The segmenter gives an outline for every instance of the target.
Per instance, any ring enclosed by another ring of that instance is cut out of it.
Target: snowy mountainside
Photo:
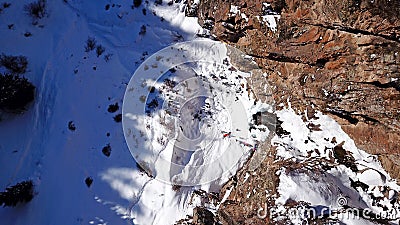
[[[34,181],[36,194],[31,202],[16,208],[0,208],[0,224],[31,225],[58,224],[172,224],[181,219],[190,218],[196,205],[204,206],[216,214],[220,204],[229,198],[230,191],[214,204],[204,202],[198,192],[217,191],[253,153],[258,154],[257,143],[267,139],[267,128],[249,123],[255,114],[272,110],[247,89],[247,81],[252,77],[233,66],[227,53],[216,54],[217,64],[206,62],[179,63],[173,70],[162,71],[164,75],[151,74],[158,79],[148,79],[149,85],[130,86],[132,75],[152,60],[150,56],[166,47],[177,43],[184,47],[186,42],[197,39],[196,34],[204,32],[195,18],[185,17],[185,4],[179,1],[142,2],[141,6],[134,6],[132,1],[95,1],[71,0],[47,1],[47,15],[35,24],[23,10],[29,0],[13,2],[0,13],[1,53],[27,56],[29,61],[27,77],[36,87],[36,97],[28,111],[21,115],[6,117],[0,123],[0,190],[28,178]],[[375,213],[398,208],[398,203],[393,201],[400,191],[399,187],[382,168],[375,158],[359,149],[334,120],[320,113],[314,118],[301,119],[300,113],[288,108],[276,112],[282,128],[289,134],[275,136],[270,143],[277,148],[276,163],[284,165],[279,174],[280,181],[277,187],[279,195],[275,196],[275,222],[283,218],[292,223],[302,223],[307,220],[303,217],[285,218],[288,208],[284,205],[291,200],[307,203],[313,207],[336,207],[338,195],[345,197],[351,207],[371,209]],[[206,167],[191,178],[190,166],[202,165],[202,161],[219,159],[221,146],[237,151],[232,160],[217,161],[219,173],[213,174],[217,179],[208,179],[214,167]],[[179,166],[165,169],[146,163],[159,158],[170,159]],[[341,219],[344,224],[364,224],[371,221]],[[179,150],[192,147],[206,148],[208,152],[195,151],[191,153]],[[300,164],[309,172],[304,173],[288,166]],[[120,120],[121,116],[125,123],[131,118],[134,122],[123,129]],[[148,72],[154,72],[161,67],[149,63]],[[147,94],[152,87],[157,91],[142,98],[141,90]],[[131,89],[136,87],[128,101],[123,98]],[[165,102],[149,108],[155,99]],[[180,117],[167,112],[182,110]],[[200,97],[185,99],[193,94],[192,88]],[[191,120],[198,112],[202,112],[198,120]],[[240,99],[243,109],[236,105],[236,98]],[[192,182],[189,187],[182,184],[182,180]],[[231,171],[224,175],[226,163]],[[93,48],[88,48],[88,40],[93,42]],[[226,45],[215,41],[223,50]],[[132,107],[123,112],[127,103]],[[87,179],[94,181],[88,185]],[[323,167],[326,161],[329,167]],[[165,171],[166,177],[160,177]]]
[[[258,142],[263,142],[270,132],[267,126],[254,124],[253,115],[259,112],[273,111],[273,107],[255,99],[248,91],[248,85],[246,79],[251,74],[240,71],[230,64],[228,54],[228,50],[225,44],[204,39],[181,43],[165,48],[149,58],[139,67],[129,82],[124,100],[123,117],[123,123],[127,142],[132,154],[141,166],[150,174],[158,179],[180,186],[194,186],[206,184],[200,188],[208,192],[213,185],[215,191],[226,182],[249,156]]]

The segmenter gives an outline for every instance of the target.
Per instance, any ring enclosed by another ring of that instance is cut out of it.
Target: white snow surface
[[[253,120],[252,115],[258,112],[272,110],[272,107],[255,100],[244,88],[248,86],[246,79],[251,74],[232,69],[229,63],[227,55],[228,50],[223,43],[202,39],[194,41],[181,43],[165,48],[144,62],[137,70],[129,83],[124,100],[123,117],[123,123],[127,142],[135,159],[151,174],[157,179],[170,183],[187,186],[200,186],[203,191],[217,191],[237,170],[247,159],[257,142],[262,142],[268,135],[268,130],[250,129]],[[143,100],[149,92],[149,87],[154,87],[153,93],[148,96],[145,104]],[[148,107],[151,102],[160,106],[155,108]],[[173,72],[164,73],[170,68],[174,68]]]
[[[40,20],[38,25],[33,25],[31,20],[24,11],[24,5],[32,1],[12,1],[10,7],[3,10],[0,15],[1,25],[0,29],[1,53],[27,56],[29,62],[28,71],[25,75],[36,87],[36,99],[27,112],[21,115],[5,119],[0,124],[0,146],[1,156],[0,190],[24,180],[32,179],[35,184],[36,195],[29,204],[15,208],[0,208],[0,224],[30,225],[59,224],[173,224],[178,219],[186,217],[197,203],[195,198],[192,207],[188,206],[191,191],[182,190],[182,194],[172,190],[171,186],[149,178],[137,168],[126,144],[121,124],[114,122],[113,117],[121,113],[122,101],[127,84],[133,73],[146,57],[171,44],[181,41],[194,39],[199,27],[196,18],[184,18],[184,5],[179,3],[169,6],[166,1],[161,5],[143,3],[139,8],[132,8],[132,1],[91,1],[70,0],[66,1],[47,1],[48,16]],[[95,51],[85,52],[84,45],[89,36],[95,38],[98,45],[105,47],[105,53],[97,58]],[[109,143],[112,149],[110,158],[102,154],[102,148]],[[113,114],[107,111],[108,105],[119,103],[119,110]],[[90,188],[85,185],[86,177],[92,177],[94,181]],[[68,121],[73,121],[76,127],[76,131],[69,131]],[[103,57],[107,54],[113,54],[108,62]],[[33,36],[25,37],[24,32],[30,32]],[[13,29],[8,29],[7,24],[14,24]],[[140,33],[142,26],[146,27],[145,33]],[[108,11],[104,8],[107,4],[111,5]]]
[[[275,136],[272,140],[273,145],[277,146],[277,161],[287,160],[303,164],[304,172],[291,172],[282,167],[278,174],[280,180],[278,191],[280,195],[276,200],[276,206],[283,215],[287,212],[281,206],[285,204],[287,200],[303,201],[316,208],[326,207],[333,211],[344,205],[339,205],[338,198],[344,198],[348,206],[363,209],[367,209],[383,218],[393,218],[392,224],[398,224],[400,216],[400,207],[398,203],[392,202],[394,193],[399,193],[400,188],[390,176],[382,167],[376,156],[369,154],[362,150],[357,148],[353,140],[343,131],[338,123],[328,116],[318,112],[314,118],[308,118],[304,121],[301,115],[290,107],[276,112],[279,120],[283,122],[281,126],[285,130],[290,133],[281,137]],[[345,165],[339,164],[328,170],[324,170],[324,174],[316,170],[323,160],[331,159],[334,154],[332,149],[340,144],[353,158],[358,171],[354,171]],[[339,214],[337,218],[346,224],[374,224],[367,220]],[[355,182],[361,182],[367,185],[366,189],[351,187],[350,178]],[[294,224],[303,224],[306,218],[293,217],[291,221]],[[318,126],[319,130],[312,130],[307,127],[311,124]]]
[[[225,93],[236,91],[236,87],[246,86],[245,77],[251,75],[228,70],[228,65],[214,67],[212,63],[182,64],[181,77],[194,72],[212,83],[213,87],[220,90],[214,92],[214,98],[204,99],[215,108],[212,112],[214,116],[207,119],[219,121],[214,133],[205,132],[206,122],[192,124],[185,122],[184,131],[190,132],[184,135],[194,136],[205,133],[208,138],[213,138],[214,147],[206,148],[207,152],[195,152],[196,157],[187,157],[185,162],[194,165],[212,160],[218,161],[220,171],[229,171],[219,179],[195,180],[201,185],[193,187],[183,187],[176,192],[169,183],[149,177],[138,168],[126,144],[121,124],[114,121],[113,117],[121,113],[124,94],[132,75],[150,55],[174,43],[193,40],[201,29],[196,18],[185,18],[183,3],[164,4],[145,3],[137,8],[132,7],[132,1],[92,1],[70,0],[66,1],[47,1],[48,16],[39,20],[38,25],[33,25],[31,19],[24,13],[24,7],[29,1],[12,2],[10,7],[3,10],[0,15],[1,25],[1,51],[6,54],[27,56],[30,70],[25,75],[36,87],[36,99],[24,114],[6,119],[0,123],[1,178],[0,190],[29,178],[34,181],[36,194],[32,201],[16,208],[0,208],[1,224],[29,225],[58,224],[172,224],[192,213],[193,208],[201,202],[192,192],[200,188],[208,191],[217,191],[247,158],[255,140],[261,141],[264,136],[259,131],[255,139],[247,132],[250,115],[264,108],[261,103],[253,104],[254,100],[244,89],[240,95]],[[154,128],[147,137],[157,141],[159,137],[169,138],[168,130],[159,123],[160,116],[156,115],[153,119],[145,117],[135,119],[138,126],[133,132],[145,131],[145,121],[152,123]],[[95,38],[97,44],[105,47],[105,52],[98,57],[95,50],[86,52],[84,46],[89,36]],[[165,148],[143,138],[137,144],[141,149],[152,143],[157,151]],[[212,80],[211,73],[220,73],[228,77],[226,85],[219,81]],[[223,153],[216,150],[230,150],[223,159],[229,162],[226,168],[217,160]],[[108,106],[116,103],[120,106],[116,113],[108,113]],[[108,158],[101,151],[108,144],[111,148],[111,154]],[[209,175],[214,174],[214,168],[210,166],[201,171]],[[161,157],[171,158],[171,152],[166,148]],[[218,57],[220,65],[227,56],[224,51]],[[84,182],[87,177],[94,178],[90,188]],[[70,120],[76,125],[76,131],[68,130]],[[135,91],[132,98],[139,100],[141,96],[140,91]],[[177,92],[170,93],[187,94],[187,90],[178,88]],[[222,137],[224,131],[232,133],[232,137]],[[164,167],[153,169],[159,174],[163,172]],[[199,126],[197,133],[192,131],[191,126]],[[33,36],[25,37],[24,32],[30,32]],[[173,145],[175,141],[168,139],[168,145]],[[13,29],[8,29],[7,24],[14,24]],[[241,103],[235,103],[235,97],[239,98]],[[149,72],[156,67],[151,63]],[[195,178],[204,177],[200,172]],[[240,74],[243,78],[233,79]],[[194,106],[200,104],[194,100]],[[208,143],[199,143],[200,147]],[[105,60],[107,54],[111,59]],[[181,78],[179,74],[174,79]],[[216,180],[213,184],[208,181]]]

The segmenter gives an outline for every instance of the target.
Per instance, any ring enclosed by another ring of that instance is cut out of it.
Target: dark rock
[[[91,177],[87,177],[85,180],[85,184],[86,184],[88,188],[92,185],[93,181],[93,178]]]
[[[201,207],[195,207],[197,208],[193,209],[193,224],[196,225],[216,225],[217,223],[214,214],[210,211],[205,208]]]
[[[122,121],[122,114],[117,114],[117,115],[113,117],[114,121],[118,123]]]
[[[109,157],[111,155],[111,151],[112,149],[110,145],[111,144],[107,144],[104,148],[103,146],[102,152],[105,156]]]
[[[119,108],[119,107],[118,103],[114,103],[116,104],[110,104],[107,111],[111,113],[115,113]]]
[[[69,121],[68,124],[68,129],[72,131],[75,131],[76,129],[76,127],[73,121]]]
[[[333,150],[333,154],[335,158],[338,162],[340,164],[342,164],[350,168],[353,172],[357,172],[358,171],[357,166],[355,163],[355,159],[354,158],[351,154],[350,152],[346,151],[343,147],[344,142],[342,142],[334,147]]]

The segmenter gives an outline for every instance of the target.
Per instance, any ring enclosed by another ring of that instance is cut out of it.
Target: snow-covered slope
[[[121,124],[115,122],[113,118],[121,112],[122,101],[126,86],[132,74],[147,56],[175,42],[192,39],[199,28],[195,18],[185,18],[182,3],[168,5],[166,1],[161,5],[143,3],[140,7],[134,8],[131,1],[47,1],[48,16],[40,20],[38,25],[33,25],[23,9],[27,1],[15,1],[0,14],[1,26],[0,34],[1,51],[6,54],[27,56],[29,61],[29,72],[25,75],[37,88],[36,98],[28,113],[0,122],[1,180],[1,189],[26,179],[33,179],[38,193],[30,204],[16,208],[6,208],[0,209],[1,224],[122,224],[130,216],[129,207],[134,204],[139,193],[151,193],[149,202],[158,200],[156,196],[174,193],[169,186],[160,187],[156,190],[142,190],[143,183],[150,182],[149,178],[138,170],[125,142]],[[97,45],[102,45],[106,51],[98,58],[95,51],[85,52],[85,43],[89,36],[95,38]],[[140,215],[135,221],[139,224],[148,224],[149,213],[156,214],[137,207],[133,210]],[[185,214],[185,210],[180,213],[172,208],[173,212],[167,217],[171,222]],[[119,104],[119,110],[113,114],[107,111],[109,104]],[[108,143],[111,147],[111,154],[108,158],[101,151]],[[94,181],[90,188],[85,185],[86,177],[92,177]],[[68,124],[71,120],[76,127],[75,131],[68,130]],[[25,37],[25,32],[30,32],[33,36]],[[12,29],[8,29],[8,24],[14,24]],[[109,60],[104,59],[106,55],[110,56]]]
[[[3,26],[1,39],[2,49],[6,54],[27,55],[29,62],[29,71],[26,75],[37,87],[36,99],[28,112],[0,124],[2,158],[1,183],[2,188],[22,180],[33,179],[37,194],[31,203],[16,209],[6,208],[0,210],[0,216],[5,224],[120,224],[124,222],[138,224],[173,224],[178,220],[192,214],[192,210],[200,201],[192,192],[197,189],[216,191],[228,180],[250,155],[259,141],[264,141],[269,129],[248,131],[253,113],[273,109],[254,100],[248,91],[246,79],[250,74],[239,71],[230,64],[227,47],[221,43],[209,41],[188,42],[175,46],[179,54],[168,64],[163,60],[173,55],[169,47],[146,60],[148,56],[174,43],[193,39],[201,29],[194,18],[184,18],[184,3],[144,3],[137,9],[126,2],[54,1],[47,3],[47,17],[40,20],[38,25],[32,25],[30,19],[23,11],[25,3],[13,3],[0,14],[2,24],[13,23],[13,30]],[[154,83],[156,94],[149,93],[149,86],[141,86],[143,76]],[[155,99],[168,103],[156,111],[147,106]],[[122,113],[122,101],[126,89],[123,117],[124,123],[124,133],[121,124],[114,120]],[[89,37],[96,42],[95,50],[84,49]],[[88,187],[84,180],[92,178],[94,182]],[[97,53],[100,48],[105,48],[104,54]],[[30,32],[33,36],[25,37],[24,32]],[[189,46],[184,55],[179,51]],[[194,114],[205,112],[193,120]],[[132,152],[140,166],[136,165]],[[131,151],[126,146],[124,135]],[[69,130],[69,125],[76,127]]]
[[[207,192],[212,185],[216,192],[249,156],[257,142],[263,141],[269,132],[267,127],[253,124],[253,113],[270,110],[272,114],[273,107],[256,100],[246,89],[248,85],[246,79],[252,74],[239,71],[230,64],[228,47],[224,43],[202,39],[194,41],[185,42],[168,47],[158,52],[145,61],[137,70],[128,85],[124,100],[123,117],[123,123],[127,142],[132,154],[141,166],[146,169],[148,174],[166,182],[182,186],[206,185],[201,188]]]

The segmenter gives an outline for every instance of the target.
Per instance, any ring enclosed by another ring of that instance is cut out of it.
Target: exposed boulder
[[[196,225],[217,225],[217,223],[214,214],[210,211],[205,208],[201,207],[195,207],[197,208],[193,209],[193,224]]]

